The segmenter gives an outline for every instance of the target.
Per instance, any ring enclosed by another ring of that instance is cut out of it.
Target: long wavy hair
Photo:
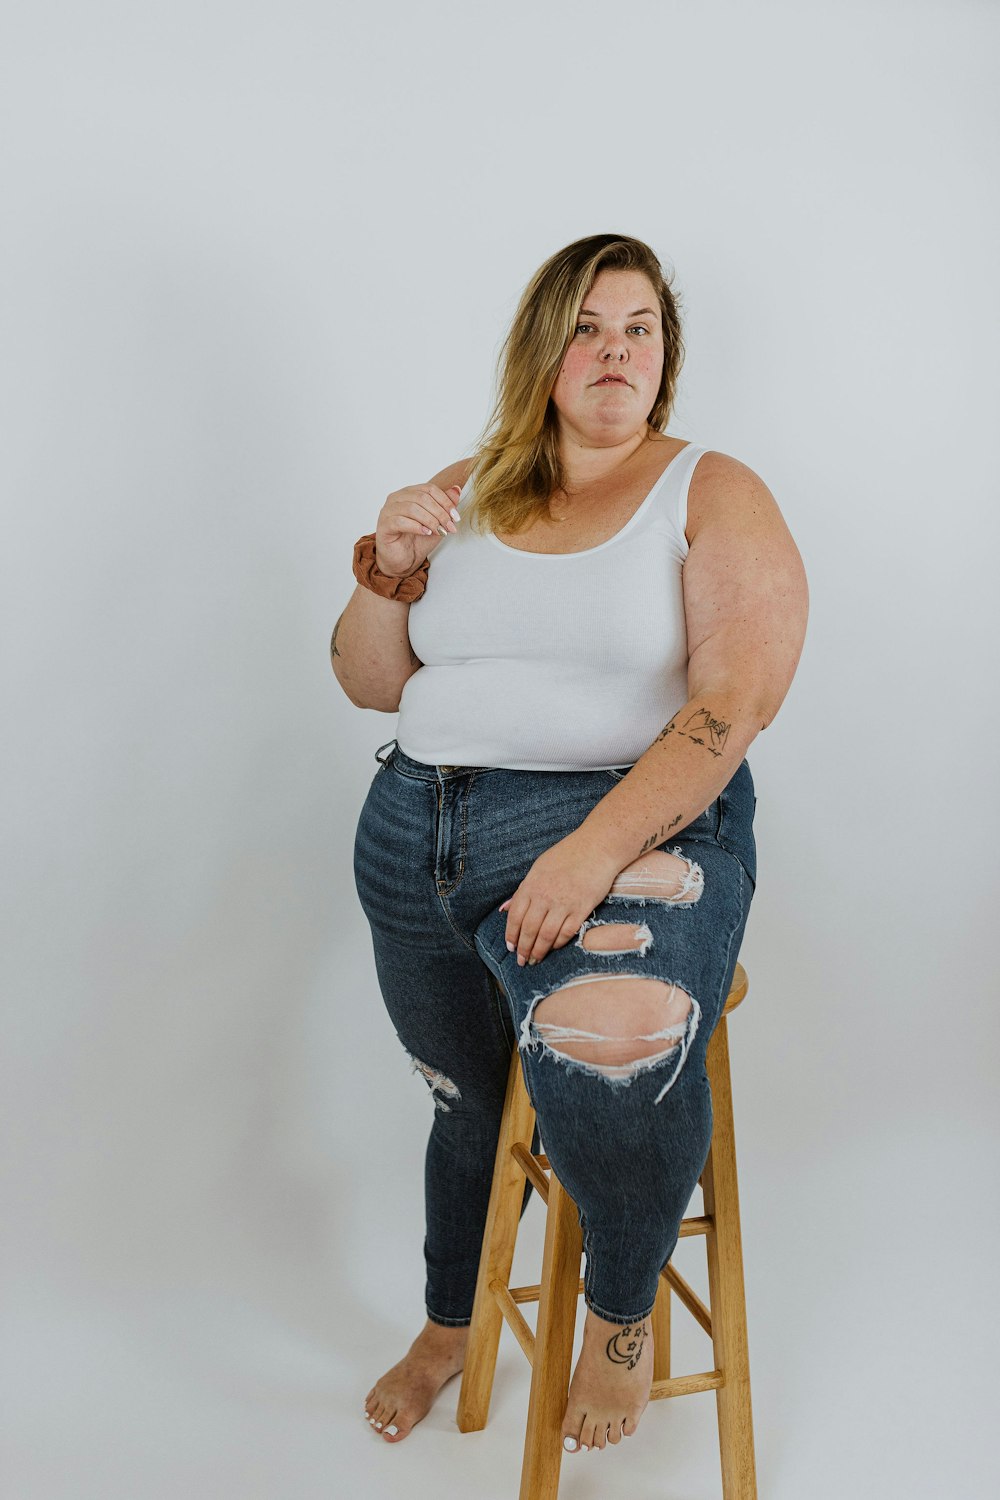
[[[664,363],[657,398],[646,420],[651,432],[663,431],[669,421],[684,353],[678,301],[651,247],[639,240],[625,235],[599,234],[579,239],[549,257],[534,274],[523,293],[499,355],[496,402],[476,445],[471,472],[475,496],[466,513],[475,531],[504,531],[515,534],[547,511],[548,497],[564,487],[565,478],[559,452],[557,414],[550,394],[576,327],[579,311],[599,272],[605,269],[642,271],[654,286],[661,311]]]

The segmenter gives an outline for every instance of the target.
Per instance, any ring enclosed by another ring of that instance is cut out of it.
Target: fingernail
[[[454,507],[452,507],[450,512],[453,518],[456,522],[460,521],[461,515],[458,509]]]
[[[525,958],[520,954],[518,954],[518,959],[517,961],[519,966],[524,966],[525,962]]]
[[[528,960],[528,966],[532,966],[538,962],[533,958],[532,958]]]
[[[571,1436],[566,1436],[563,1441],[564,1449],[571,1452],[576,1450],[578,1445],[576,1439]]]
[[[515,951],[515,945],[507,940],[506,945],[508,951],[511,952]]]
[[[391,1424],[385,1428],[385,1433],[392,1435],[396,1435],[398,1432],[398,1428],[395,1424]]]

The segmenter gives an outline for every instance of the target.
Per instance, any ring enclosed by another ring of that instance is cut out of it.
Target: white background
[[[748,753],[758,791],[759,885],[742,953],[752,993],[731,1024],[758,1473],[768,1499],[988,1497],[998,1485],[990,1328],[997,1315],[996,695],[997,5],[984,3],[526,4],[117,3],[4,5],[0,21],[3,587],[4,1182],[3,1500],[302,1500],[516,1494],[529,1369],[505,1332],[489,1427],[459,1435],[456,1379],[404,1444],[385,1445],[362,1419],[363,1396],[423,1325],[423,1146],[434,1109],[384,1013],[351,866],[356,818],[395,717],[353,708],[329,672],[328,634],[352,591],[351,549],[390,493],[471,452],[490,407],[495,357],[522,288],[541,260],[580,235],[615,230],[648,240],[677,279],[689,349],[671,432],[742,458],[771,486],[803,554],[812,594],[806,651],[784,708]],[[712,1395],[654,1404],[625,1446],[563,1463],[566,1497],[719,1495]],[[707,1341],[679,1310],[675,1372],[709,1368]],[[515,1271],[536,1280],[542,1208],[529,1207]],[[703,1289],[701,1242],[682,1241],[676,1264]]]

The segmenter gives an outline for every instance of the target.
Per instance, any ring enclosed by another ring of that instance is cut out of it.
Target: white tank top
[[[601,769],[635,763],[688,698],[688,656],[681,572],[689,549],[685,535],[689,481],[704,448],[689,442],[672,460],[625,527],[600,545],[567,555],[527,552],[507,546],[491,533],[475,534],[468,522],[442,539],[431,555],[427,589],[408,614],[409,641],[424,665],[404,683],[396,739],[403,753],[423,763],[559,771]],[[462,514],[472,495],[471,477],[457,502]]]

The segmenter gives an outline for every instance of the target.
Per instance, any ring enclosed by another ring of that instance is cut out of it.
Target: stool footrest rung
[[[540,1283],[528,1286],[507,1288],[511,1297],[516,1303],[535,1301],[539,1300],[541,1288]],[[584,1287],[584,1281],[582,1277],[578,1281],[577,1294],[582,1294]]]
[[[522,1142],[517,1142],[510,1148],[512,1156],[540,1196],[543,1202],[548,1203],[549,1180],[540,1166],[542,1162],[548,1163],[545,1157],[536,1157]]]
[[[513,1293],[526,1289],[509,1289],[499,1278],[490,1283],[490,1290],[493,1294],[502,1314],[518,1341],[530,1364],[533,1364],[535,1348],[535,1335],[518,1308]],[[526,1297],[518,1300],[528,1300]]]
[[[669,1262],[659,1273],[668,1283],[681,1301],[711,1339],[712,1329],[711,1313],[692,1288]]]
[[[724,1373],[719,1370],[679,1377],[674,1377],[652,1382],[649,1399],[656,1400],[698,1392],[722,1388],[725,1383]]]
[[[702,1234],[707,1234],[713,1226],[712,1216],[694,1216],[683,1219],[679,1228],[678,1237],[687,1237]]]

